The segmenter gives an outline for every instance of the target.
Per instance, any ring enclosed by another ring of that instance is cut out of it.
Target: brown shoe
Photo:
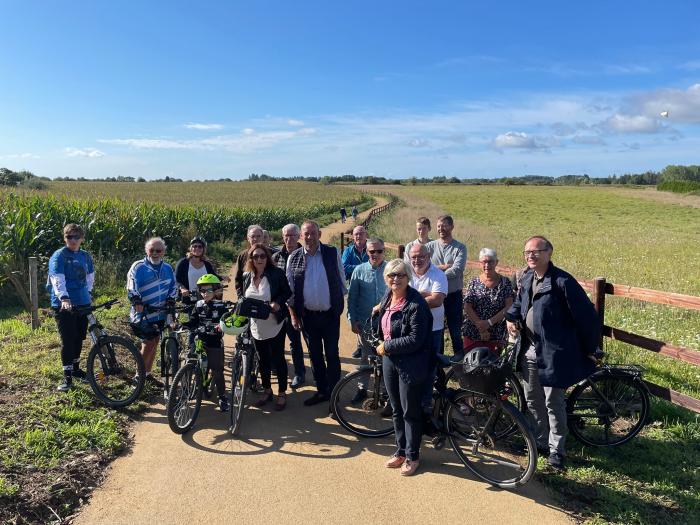
[[[286,393],[280,393],[277,397],[274,407],[276,411],[281,411],[285,409],[287,400]]]
[[[402,456],[392,455],[388,461],[384,464],[388,468],[398,468],[402,466],[406,460],[405,456]]]
[[[402,476],[410,476],[414,475],[418,468],[419,464],[419,460],[411,460],[407,459],[403,464],[400,472]]]
[[[256,407],[260,408],[264,406],[269,402],[272,401],[273,397],[272,391],[265,391],[262,396],[255,404]]]

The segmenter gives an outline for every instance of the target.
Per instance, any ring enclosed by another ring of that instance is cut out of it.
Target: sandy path
[[[219,413],[211,402],[204,402],[195,428],[184,438],[173,434],[168,427],[163,405],[156,405],[134,428],[134,445],[131,453],[115,460],[105,482],[94,494],[74,523],[85,524],[298,523],[434,523],[529,524],[570,523],[568,516],[553,506],[542,486],[534,482],[516,492],[498,490],[474,479],[461,464],[448,446],[439,452],[427,444],[422,450],[421,470],[412,478],[401,478],[397,471],[384,468],[383,462],[393,451],[392,439],[364,440],[347,433],[328,416],[328,404],[305,408],[301,402],[314,391],[311,385],[289,394],[287,410],[280,413],[252,408],[245,410],[240,437],[232,438],[227,431],[228,415]],[[344,371],[354,368],[350,356],[356,339],[343,318],[340,347]],[[333,231],[341,232],[353,226],[351,222],[324,229],[324,238]]]

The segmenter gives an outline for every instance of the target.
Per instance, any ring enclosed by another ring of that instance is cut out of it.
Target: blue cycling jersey
[[[92,257],[82,249],[74,252],[65,246],[55,251],[50,258],[48,268],[47,290],[49,291],[52,307],[60,307],[62,298],[68,297],[73,305],[86,305],[91,303],[90,293],[94,276],[94,267]]]
[[[154,306],[164,306],[167,299],[175,299],[177,295],[177,286],[172,266],[164,262],[155,265],[145,258],[132,264],[127,276],[127,290],[130,301],[139,298],[142,304]],[[149,312],[144,317],[151,322],[165,319],[165,312]],[[143,317],[132,308],[131,321],[138,321]]]

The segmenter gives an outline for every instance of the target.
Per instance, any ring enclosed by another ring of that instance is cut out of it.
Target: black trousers
[[[225,396],[226,394],[224,374],[224,348],[220,345],[205,345],[205,346],[209,368],[211,370],[214,383],[216,387],[218,396]]]
[[[304,360],[303,349],[301,339],[301,333],[294,329],[289,318],[285,322],[285,326],[283,330],[285,331],[290,343],[290,349],[294,370],[294,374],[298,376],[305,377],[306,371]]]
[[[410,384],[402,380],[397,369],[390,358],[384,357],[383,362],[383,377],[392,407],[392,415],[395,432],[395,437],[397,448],[395,455],[404,456],[411,460],[418,460],[422,436],[423,417],[422,400],[425,389],[425,382]]]
[[[64,310],[54,309],[56,322],[61,340],[61,358],[64,369],[70,366],[72,370],[73,362],[79,360],[82,348],[82,344],[85,339],[87,334],[88,320],[86,315],[79,315],[69,310]]]
[[[318,392],[324,395],[330,395],[334,387],[339,380],[341,370],[339,354],[340,316],[336,315],[330,310],[323,312],[315,312],[304,310],[302,316],[302,329],[308,348],[314,378]]]
[[[286,392],[287,387],[288,373],[287,364],[284,353],[284,343],[286,335],[286,330],[282,326],[279,332],[275,337],[263,340],[254,339],[254,344],[260,360],[260,370],[262,386],[266,389],[271,389],[271,369],[274,367],[277,377],[280,392]]]

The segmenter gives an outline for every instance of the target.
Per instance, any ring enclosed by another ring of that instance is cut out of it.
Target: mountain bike
[[[236,435],[240,429],[241,422],[245,403],[246,394],[249,389],[253,390],[254,384],[257,383],[257,364],[258,357],[254,347],[249,327],[242,333],[237,335],[232,365],[231,381],[230,422],[229,430],[232,435]]]
[[[650,409],[649,392],[642,378],[643,368],[635,365],[613,365],[601,364],[604,353],[599,352],[596,357],[600,366],[598,370],[575,386],[567,396],[567,408],[568,428],[579,441],[590,446],[605,447],[623,444],[630,440],[640,432],[646,423]]]
[[[448,438],[455,453],[466,467],[482,480],[502,488],[513,488],[528,482],[535,471],[537,460],[536,441],[524,416],[502,393],[508,371],[512,369],[514,351],[511,347],[492,365],[481,367],[478,374],[463,372],[463,363],[453,363],[445,356],[440,356],[438,372],[433,391],[434,406],[431,421],[434,448],[441,449]],[[362,437],[385,437],[394,431],[392,419],[381,417],[379,407],[386,403],[383,397],[381,357],[374,351],[380,342],[372,332],[371,323],[366,322],[361,329],[360,340],[372,349],[369,359],[370,363],[349,374],[336,385],[331,396],[331,408],[338,422],[346,429]],[[359,378],[369,379],[366,398],[360,403],[354,404],[350,392],[356,393]],[[455,389],[448,386],[444,368],[452,367],[457,375],[461,389]]]
[[[87,315],[88,323],[88,332],[93,343],[86,362],[86,377],[96,397],[106,405],[113,408],[123,407],[132,403],[139,397],[144,385],[145,375],[143,358],[131,340],[120,336],[109,335],[102,324],[96,319],[95,312],[101,309],[109,309],[120,301],[114,299],[98,305],[78,307],[73,308],[76,314]]]
[[[169,425],[172,431],[178,434],[183,434],[189,431],[194,425],[199,413],[204,392],[213,381],[210,371],[205,343],[200,336],[208,334],[218,334],[218,323],[207,322],[195,328],[195,343],[193,351],[188,354],[186,362],[175,375],[168,397],[166,410]]]

